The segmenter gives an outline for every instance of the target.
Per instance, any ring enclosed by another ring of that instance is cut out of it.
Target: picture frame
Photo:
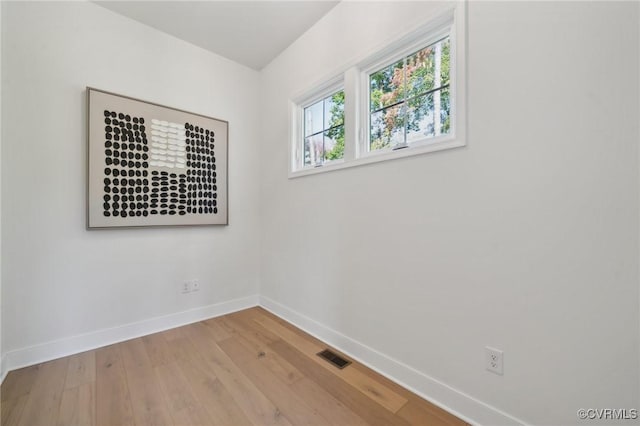
[[[88,121],[87,229],[162,226],[228,225],[228,122],[214,118],[93,88],[87,86]]]

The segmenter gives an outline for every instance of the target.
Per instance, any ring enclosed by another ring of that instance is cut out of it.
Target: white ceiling
[[[339,2],[335,1],[96,1],[96,3],[119,14],[123,15],[257,70],[265,66]]]

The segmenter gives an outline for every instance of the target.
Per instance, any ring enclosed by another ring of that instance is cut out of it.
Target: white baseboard
[[[0,384],[9,371],[62,357],[71,355],[158,332],[245,309],[259,305],[259,295],[254,295],[247,297],[228,301],[137,322],[62,339],[8,352],[2,356],[0,369],[1,369]]]
[[[334,347],[340,351],[384,376],[469,423],[476,425],[525,425],[526,423],[500,410],[474,398],[435,379],[407,365],[350,338],[332,329],[265,296],[260,296],[260,306],[290,323]]]

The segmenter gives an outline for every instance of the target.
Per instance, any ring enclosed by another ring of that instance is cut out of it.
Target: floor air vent
[[[328,349],[326,349],[316,354],[326,360],[338,368],[342,369],[348,366],[352,362],[337,354]]]

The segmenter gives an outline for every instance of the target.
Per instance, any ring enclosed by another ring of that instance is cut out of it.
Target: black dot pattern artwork
[[[179,174],[155,170],[151,172],[151,209],[150,214],[171,215],[185,215],[187,202],[186,182],[186,178],[184,174]]]
[[[104,176],[103,214],[107,217],[119,217],[123,218],[149,216],[149,208],[148,144],[144,122],[144,118],[131,116],[121,112],[104,110],[104,128],[105,134],[104,147],[105,161]]]
[[[88,124],[87,139],[87,229],[137,228],[172,226],[225,226],[229,224],[228,184],[229,156],[229,122],[205,115],[87,87]]]
[[[214,151],[215,145],[215,135],[213,131],[189,123],[185,123],[185,127],[187,159],[186,181],[188,194],[186,212],[190,214],[218,214],[217,199],[217,184],[216,159]]]
[[[214,131],[188,123],[184,123],[184,137],[175,138],[168,144],[163,144],[167,135],[161,131],[147,129],[144,117],[131,116],[124,112],[104,110],[104,167],[103,216],[124,219],[132,217],[165,216],[204,214],[218,214],[218,199]],[[147,138],[149,133],[153,141],[151,148]],[[176,127],[175,123],[162,122],[162,126],[172,125]]]

